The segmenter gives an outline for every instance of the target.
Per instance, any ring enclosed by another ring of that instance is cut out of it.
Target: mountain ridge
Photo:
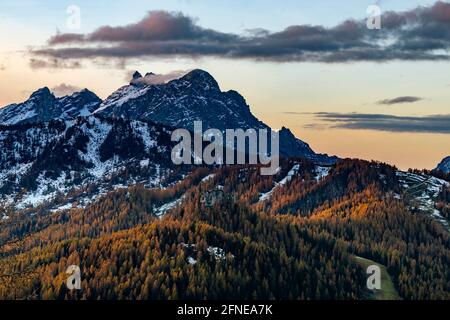
[[[445,174],[449,174],[450,172],[450,156],[447,156],[438,164],[435,170],[439,170],[445,173]]]
[[[21,103],[8,105],[0,109],[0,125],[10,125],[45,122],[56,119],[67,120],[72,120],[80,116],[88,116],[97,109],[102,100],[94,93],[87,89],[82,90],[69,95],[57,98],[48,87],[44,87],[37,90],[30,95],[29,99]]]
[[[37,90],[24,102],[17,104],[12,104],[0,109],[0,125],[6,126],[20,124],[45,122],[58,119],[63,120],[73,120],[79,117],[87,117],[94,114],[107,117],[149,121],[175,128],[185,128],[192,131],[194,121],[202,121],[204,130],[214,128],[223,131],[227,129],[263,129],[272,130],[269,126],[254,116],[244,97],[234,90],[223,92],[214,77],[206,71],[199,69],[195,69],[181,77],[164,83],[153,84],[146,81],[154,73],[147,73],[144,77],[137,70],[133,75],[129,84],[121,87],[112,93],[103,101],[94,93],[86,89],[67,96],[58,98],[46,87]],[[305,157],[320,164],[329,165],[337,161],[338,157],[315,153],[308,144],[294,136],[290,130],[284,127],[280,131],[280,155],[286,157]]]
[[[136,71],[129,85],[121,87],[104,100],[101,105],[94,113],[105,116],[120,117],[136,120],[143,119],[161,123],[176,128],[184,128],[192,130],[194,121],[202,121],[204,130],[214,128],[223,131],[227,129],[271,129],[268,125],[256,118],[252,113],[244,97],[234,90],[222,92],[218,83],[210,73],[200,69],[196,69],[179,78],[160,84],[146,84],[142,79],[142,75]],[[333,164],[338,157],[315,153],[308,144],[295,137],[289,129],[283,127],[280,133],[280,155],[288,157],[304,157],[322,164]]]

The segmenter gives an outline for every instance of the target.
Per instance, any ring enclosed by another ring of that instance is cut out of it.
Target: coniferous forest
[[[294,300],[327,299],[371,299],[373,294],[366,286],[367,272],[357,261],[361,257],[386,266],[399,299],[450,299],[450,237],[444,226],[427,215],[415,210],[400,184],[395,168],[382,163],[357,160],[343,160],[328,168],[329,173],[318,180],[313,163],[303,159],[292,159],[281,162],[281,170],[274,176],[260,176],[258,166],[203,167],[196,169],[183,180],[164,189],[150,189],[138,185],[110,192],[85,208],[75,208],[32,216],[26,213],[10,216],[14,223],[0,223],[0,299],[271,299]],[[79,265],[82,276],[82,290],[69,291],[66,285],[68,265]],[[442,188],[435,206],[448,220],[449,188]],[[280,182],[294,166],[298,168],[288,181]],[[159,208],[172,202],[179,202],[162,214]],[[260,201],[261,196],[269,192],[271,198]]]

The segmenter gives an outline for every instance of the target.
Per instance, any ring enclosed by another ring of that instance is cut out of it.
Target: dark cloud
[[[297,115],[310,114],[312,113],[304,112],[298,112],[290,111],[281,112],[284,114]]]
[[[34,55],[60,59],[104,58],[136,58],[160,56],[178,56],[193,57],[211,56],[281,62],[292,61],[305,61],[337,63],[361,61],[422,60],[450,60],[450,4],[438,1],[432,7],[421,7],[405,12],[384,12],[381,18],[382,30],[369,30],[366,26],[366,20],[348,20],[331,28],[322,26],[304,25],[293,25],[279,32],[270,32],[264,29],[247,30],[245,34],[226,33],[201,27],[192,18],[179,13],[160,11],[152,11],[137,23],[119,27],[103,26],[89,34],[58,33],[49,40],[47,46],[33,51]]]
[[[29,61],[29,64],[32,69],[42,69],[46,68],[51,69],[60,69],[58,68],[74,69],[81,68],[81,63],[78,61],[66,61],[62,59],[51,57],[44,59],[31,58]]]
[[[313,114],[320,120],[333,123],[330,127],[334,128],[357,129],[364,129],[395,132],[412,132],[435,133],[439,133],[450,134],[450,114],[440,115],[433,115],[420,117],[414,116],[397,116],[382,114],[369,114],[347,113],[335,113],[322,112]]]
[[[53,45],[67,43],[82,42],[84,41],[84,37],[82,34],[66,33],[65,34],[57,33],[57,34],[51,37],[48,41],[49,45]]]
[[[230,34],[223,33],[197,26],[193,19],[180,13],[173,13],[162,11],[151,11],[142,20],[135,24],[131,24],[123,27],[115,27],[105,26],[101,27],[89,35],[85,36],[85,40],[91,42],[137,42],[160,41],[184,41],[189,40],[198,41],[202,40],[209,41],[225,41],[234,40],[235,36]]]
[[[393,105],[398,104],[413,103],[424,100],[424,99],[420,97],[410,96],[401,96],[403,97],[399,97],[391,99],[386,99],[378,101],[377,104],[384,105]]]
[[[64,83],[62,83],[50,89],[52,91],[55,96],[60,97],[64,96],[69,95],[75,92],[81,91],[82,88],[68,84]]]

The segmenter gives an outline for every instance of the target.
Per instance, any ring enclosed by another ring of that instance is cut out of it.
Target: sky
[[[257,117],[274,128],[289,127],[297,137],[307,142],[317,152],[347,157],[384,161],[402,168],[434,168],[441,159],[450,154],[450,5],[448,1],[408,0],[330,0],[318,1],[228,0],[66,1],[0,0],[0,106],[23,101],[36,89],[47,86],[56,93],[88,88],[104,98],[129,81],[130,74],[135,70],[160,74],[179,74],[195,68],[204,69],[214,76],[224,91],[234,89],[241,93]],[[368,7],[374,3],[381,9],[381,30],[369,30],[365,25]],[[73,6],[79,9],[79,19],[74,19]]]

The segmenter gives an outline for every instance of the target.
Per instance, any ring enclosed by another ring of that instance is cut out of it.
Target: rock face
[[[164,84],[149,85],[138,80],[142,77],[137,71],[134,75],[130,85],[122,87],[107,98],[95,113],[109,117],[117,117],[136,120],[149,120],[167,125],[176,128],[186,128],[192,130],[194,121],[202,121],[203,129],[216,128],[223,131],[227,129],[270,129],[267,125],[257,119],[251,112],[245,100],[238,92],[231,90],[226,92],[222,92],[217,82],[208,72],[201,70],[195,70],[180,78]],[[335,162],[337,158],[315,153],[307,144],[296,138],[288,129],[283,128],[280,133],[280,153],[284,156],[305,157],[323,164],[329,164]]]
[[[222,92],[216,80],[207,72],[200,70],[194,70],[183,77],[163,84],[150,85],[137,81],[141,75],[135,74],[130,84],[119,89],[107,98],[96,112],[101,115],[120,117],[135,120],[149,120],[177,128],[193,128],[193,121],[202,121],[204,129],[215,128],[223,130],[231,128],[240,128],[244,129],[253,128],[257,129],[268,127],[252,115],[244,98],[238,93],[234,91]]]
[[[302,157],[307,158],[311,160],[317,164],[326,165],[330,165],[336,162],[339,159],[335,156],[329,156],[326,154],[318,154],[313,151],[308,144],[297,138],[293,134],[289,129],[284,127],[279,131],[280,141],[280,154],[287,157]]]
[[[438,170],[442,171],[447,174],[450,173],[450,156],[449,156],[445,158],[441,161],[441,163],[437,166],[436,170]]]
[[[62,194],[68,194],[71,190],[82,189],[90,185],[95,186],[97,194],[111,190],[118,185],[126,186],[141,183],[150,187],[160,186],[161,181],[175,166],[171,163],[170,152],[173,146],[170,136],[170,130],[161,125],[147,122],[131,121],[120,119],[107,119],[96,116],[89,116],[70,121],[64,120],[54,120],[45,123],[16,125],[0,127],[0,143],[2,150],[0,157],[0,205],[15,205],[18,209],[39,205]]]
[[[92,92],[86,89],[68,96],[58,98],[53,95],[46,86],[33,93],[28,100],[22,103],[10,105],[0,109],[0,125],[11,125],[31,123],[37,123],[44,122],[56,119],[67,120],[74,119],[79,116],[89,116],[92,112],[98,108],[101,102],[100,98]]]

